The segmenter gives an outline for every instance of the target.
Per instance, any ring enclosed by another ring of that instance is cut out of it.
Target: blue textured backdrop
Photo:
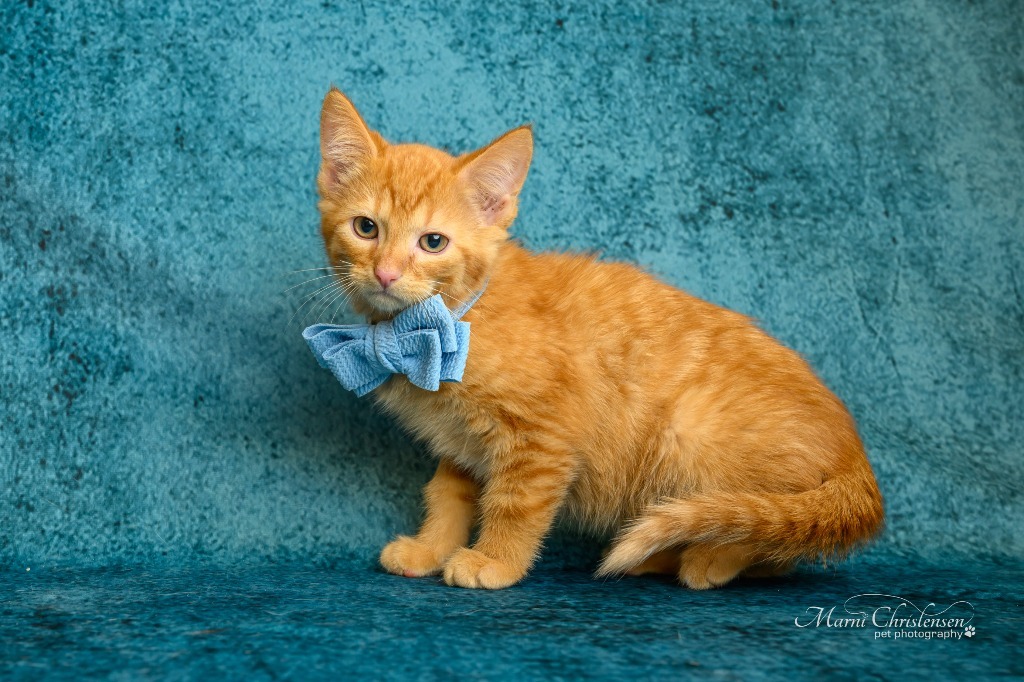
[[[329,83],[337,83],[386,137],[466,151],[523,122],[534,122],[537,152],[514,233],[533,248],[594,250],[639,264],[675,285],[758,318],[770,332],[805,354],[856,415],[887,501],[890,524],[880,544],[839,571],[844,589],[974,595],[992,626],[974,641],[914,643],[920,666],[966,661],[965,645],[980,646],[972,672],[1022,671],[996,647],[1017,645],[1024,550],[1022,371],[1024,364],[1024,13],[1019,2],[758,2],[404,3],[45,3],[0,3],[0,559],[12,589],[3,596],[4,668],[31,677],[40,661],[75,674],[89,658],[53,658],[54,640],[23,635],[61,631],[63,647],[96,652],[85,615],[115,608],[96,594],[162,594],[200,584],[228,599],[252,583],[294,600],[302,580],[385,594],[379,624],[346,633],[349,647],[394,639],[394,620],[410,602],[429,615],[459,599],[461,611],[498,613],[516,598],[500,642],[516,650],[507,628],[531,628],[530,602],[561,619],[560,600],[599,601],[610,624],[638,590],[657,589],[673,619],[703,603],[742,614],[740,632],[719,621],[718,644],[786,640],[793,657],[807,645],[853,651],[879,674],[909,651],[870,642],[867,633],[794,633],[791,620],[827,582],[814,574],[704,598],[631,580],[594,592],[562,569],[592,569],[595,544],[559,533],[537,575],[513,597],[465,596],[376,575],[375,554],[394,532],[414,529],[429,460],[367,403],[346,395],[312,359],[298,332],[316,317],[311,304],[289,319],[313,288],[295,271],[323,265],[314,194],[318,107]],[[666,627],[652,654],[648,630],[620,633],[617,645],[638,653],[609,659],[601,640],[542,638],[529,665],[514,657],[476,668],[465,655],[431,665],[430,648],[489,625],[468,617],[440,625],[445,635],[414,632],[426,675],[448,672],[556,674],[565,655],[608,675],[697,668],[711,647]],[[214,655],[188,659],[192,675],[226,668],[267,676],[331,664],[330,631],[297,632],[266,650],[261,665],[227,634]],[[138,615],[126,616],[108,641],[108,673],[121,663],[140,675],[172,671],[185,639],[152,639]],[[324,612],[368,614],[374,600],[326,589]],[[704,663],[745,676],[773,672],[762,660],[719,657]],[[205,615],[167,608],[165,630],[202,631]],[[835,673],[844,663],[825,656],[806,669],[807,674]],[[751,595],[776,595],[794,589],[792,600],[755,605]],[[59,603],[62,626],[32,621]],[[310,565],[321,574],[281,574],[281,565]],[[135,609],[166,607],[140,597]],[[897,579],[906,566],[913,588]]]

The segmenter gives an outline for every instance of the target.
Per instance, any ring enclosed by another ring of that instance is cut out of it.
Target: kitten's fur
[[[486,285],[486,291],[465,318],[471,325],[470,351],[463,381],[429,392],[412,386],[404,376],[395,376],[374,392],[375,400],[429,447],[440,463],[425,491],[426,518],[417,536],[400,536],[385,547],[379,560],[388,571],[412,577],[443,573],[446,583],[467,587],[504,588],[524,578],[559,510],[593,532],[619,532],[597,575],[658,571],[675,573],[686,586],[699,589],[723,585],[739,575],[783,573],[800,560],[841,555],[879,530],[884,515],[880,492],[849,413],[803,361],[738,314],[687,295],[629,265],[599,262],[590,256],[530,253],[507,239],[532,154],[532,132],[526,127],[512,130],[483,149],[457,157],[419,144],[392,145],[367,127],[349,100],[333,88],[324,101],[321,120],[322,165],[318,179],[323,238],[355,309],[372,320],[386,319],[405,307],[439,292],[453,309]],[[422,234],[441,233],[451,240],[444,252],[431,254],[417,244]],[[375,240],[355,235],[353,220],[369,216],[380,228]],[[385,291],[374,271],[400,275]],[[479,524],[478,540],[468,548],[473,524]]]

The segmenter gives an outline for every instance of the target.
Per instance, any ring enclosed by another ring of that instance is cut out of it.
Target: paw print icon
[[[976,630],[974,626],[968,625],[965,628],[964,635],[969,638],[973,637],[976,634]]]

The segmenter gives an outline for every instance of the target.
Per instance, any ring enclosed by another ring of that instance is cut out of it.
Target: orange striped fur
[[[396,375],[374,392],[374,399],[439,458],[437,473],[425,489],[426,519],[416,536],[401,536],[384,548],[380,562],[390,572],[412,577],[442,573],[449,585],[503,589],[526,576],[558,513],[596,534],[618,534],[597,575],[658,571],[676,573],[683,584],[699,589],[723,585],[739,575],[779,574],[803,560],[839,556],[879,532],[884,515],[880,493],[849,412],[796,353],[782,346],[742,316],[686,294],[627,264],[600,262],[589,256],[529,252],[507,239],[532,154],[532,135],[528,127],[513,130],[479,151],[456,157],[422,145],[390,144],[368,128],[346,96],[332,88],[324,102],[321,123],[322,164],[318,180],[325,246],[355,309],[373,320],[385,319],[418,300],[440,292],[452,309],[486,284],[486,291],[465,318],[471,325],[470,353],[463,381],[428,393]],[[370,218],[380,230],[373,240],[357,235],[352,224],[360,216]],[[439,254],[420,248],[421,237],[440,233],[450,241]],[[374,273],[382,270],[400,275],[386,289]]]

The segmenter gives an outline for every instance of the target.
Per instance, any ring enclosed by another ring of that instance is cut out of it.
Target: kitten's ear
[[[337,89],[332,87],[325,97],[322,107],[320,125],[320,140],[322,159],[319,181],[322,190],[332,190],[344,185],[377,153],[379,136],[368,128],[350,100]]]
[[[507,228],[515,217],[517,210],[517,196],[524,184],[532,157],[533,147],[532,131],[529,126],[522,126],[506,133],[487,146],[463,157],[459,177],[465,184],[470,201],[486,224]]]

